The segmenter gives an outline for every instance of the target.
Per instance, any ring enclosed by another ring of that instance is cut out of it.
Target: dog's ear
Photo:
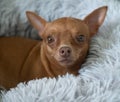
[[[40,35],[43,30],[47,22],[45,19],[44,21],[44,19],[33,12],[29,11],[27,11],[26,14],[29,21],[32,25],[33,27],[39,31],[39,33]]]
[[[88,25],[90,32],[90,36],[92,36],[97,33],[97,32],[99,28],[103,22],[105,18],[107,10],[107,6],[102,6],[104,7],[101,7],[95,10],[86,17],[85,16],[84,22]]]

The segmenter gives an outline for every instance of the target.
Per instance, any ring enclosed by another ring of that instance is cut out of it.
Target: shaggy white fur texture
[[[120,102],[120,1],[116,0],[58,0],[25,0],[2,0],[0,4],[0,26],[1,30],[0,31],[0,35],[4,36],[16,36],[15,31],[22,32],[23,36],[34,38],[38,37],[33,34],[33,30],[28,23],[25,15],[25,11],[28,10],[34,11],[41,15],[49,21],[61,17],[66,16],[70,16],[78,18],[83,18],[94,9],[99,7],[103,5],[108,5],[108,11],[107,16],[104,23],[99,30],[98,34],[91,40],[91,44],[89,53],[88,57],[82,67],[80,71],[80,75],[77,77],[68,74],[64,76],[60,76],[56,79],[45,79],[47,78],[36,80],[32,80],[27,84],[21,83],[15,88],[7,92],[3,92],[2,96],[1,101],[6,102]],[[11,35],[12,33],[9,33],[10,30],[14,33]],[[28,35],[25,35],[26,31]]]

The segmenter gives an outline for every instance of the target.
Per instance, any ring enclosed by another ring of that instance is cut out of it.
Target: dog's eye
[[[78,35],[76,38],[77,41],[79,42],[83,42],[85,40],[85,36],[83,35]]]
[[[54,42],[54,38],[52,36],[48,36],[47,39],[47,41],[50,45],[50,43]]]

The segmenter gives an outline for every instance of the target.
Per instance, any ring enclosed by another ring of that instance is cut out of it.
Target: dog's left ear
[[[107,6],[102,6],[104,7],[101,7],[95,10],[86,17],[85,17],[84,21],[88,26],[90,31],[90,35],[91,37],[95,34],[96,34],[99,28],[103,22],[105,18],[107,10]]]

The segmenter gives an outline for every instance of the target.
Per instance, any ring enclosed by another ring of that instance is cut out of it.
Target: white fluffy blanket
[[[0,36],[12,36],[12,34],[15,36],[16,31],[22,32],[23,36],[34,38],[38,37],[32,34],[35,31],[28,25],[27,20],[25,16],[25,11],[30,10],[35,11],[48,20],[52,20],[59,17],[66,16],[70,16],[79,18],[83,18],[85,16],[94,9],[99,7],[103,5],[108,5],[108,11],[107,16],[104,23],[99,30],[96,36],[91,40],[91,44],[89,53],[88,57],[82,67],[80,71],[80,75],[77,77],[68,74],[64,76],[60,76],[56,79],[45,79],[47,78],[29,81],[27,85],[23,83],[20,84],[15,88],[7,92],[3,92],[1,97],[1,101],[6,102],[120,102],[120,1],[116,0],[35,0],[2,0],[0,4]],[[23,35],[27,32],[28,35]],[[10,16],[5,16],[8,15]]]

